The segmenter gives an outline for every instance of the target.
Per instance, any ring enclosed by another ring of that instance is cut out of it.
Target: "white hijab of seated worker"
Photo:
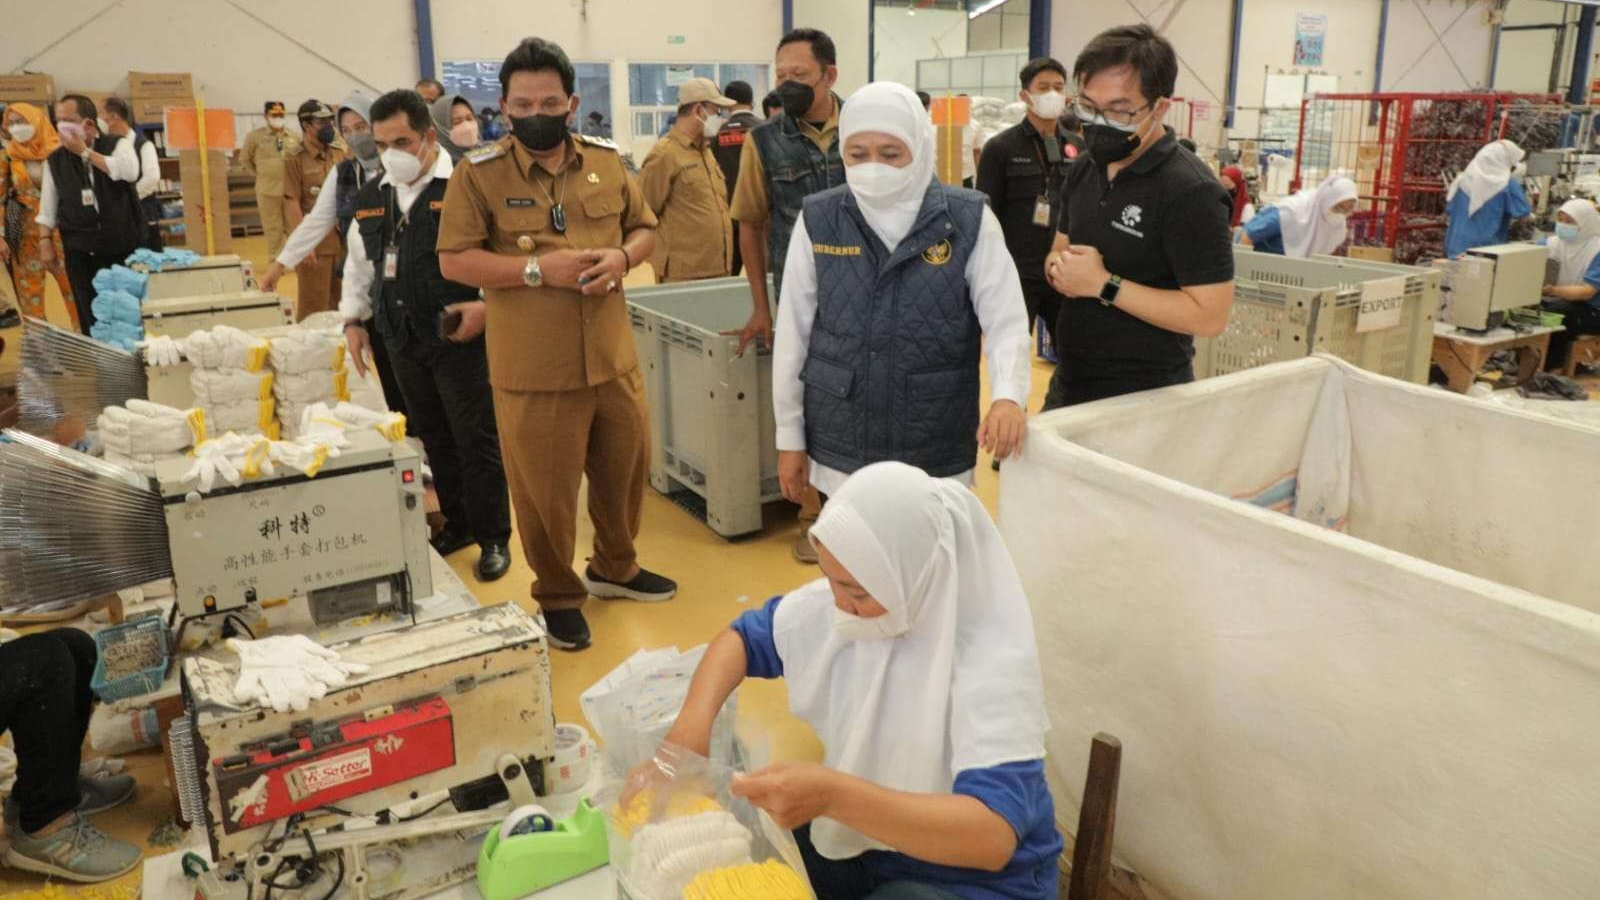
[[[1592,201],[1581,198],[1575,198],[1565,202],[1558,211],[1564,214],[1577,226],[1578,234],[1574,240],[1567,240],[1557,236],[1550,239],[1547,246],[1549,258],[1558,261],[1560,270],[1555,284],[1563,286],[1581,285],[1591,264],[1600,251],[1600,212]]]
[[[865,162],[847,167],[845,172],[847,183],[867,223],[889,251],[893,251],[912,229],[933,177],[936,158],[934,129],[917,96],[904,85],[890,82],[874,82],[859,89],[844,103],[840,116],[840,145],[844,146],[855,133],[868,132],[887,134],[905,144],[912,156],[909,165],[898,168],[881,163]]]
[[[1459,190],[1466,190],[1469,200],[1469,215],[1474,215],[1491,199],[1505,189],[1513,176],[1515,167],[1524,159],[1525,152],[1512,141],[1502,139],[1490,143],[1481,148],[1468,165],[1452,182],[1448,190],[1447,202],[1453,199]]]
[[[878,463],[857,471],[830,501],[810,533],[888,613],[868,620],[838,610],[828,581],[816,581],[786,596],[775,610],[773,638],[782,661],[792,710],[813,727],[824,745],[826,766],[893,790],[949,795],[958,772],[1044,758],[1047,727],[1033,623],[1014,564],[985,508],[969,489],[900,463]],[[810,837],[822,857],[844,860],[885,846],[829,818],[814,820]]]
[[[1339,204],[1359,199],[1357,189],[1352,179],[1341,175],[1330,175],[1316,189],[1299,191],[1277,204],[1285,257],[1304,259],[1312,256],[1330,254],[1345,242],[1348,233],[1346,216],[1334,210]]]

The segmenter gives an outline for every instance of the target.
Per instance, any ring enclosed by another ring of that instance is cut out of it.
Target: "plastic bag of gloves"
[[[133,324],[112,319],[95,321],[90,330],[90,336],[94,339],[133,353],[144,337],[143,324]]]
[[[702,645],[682,654],[676,647],[639,651],[582,693],[580,703],[590,727],[603,746],[610,767],[624,772],[643,759],[648,759],[670,731],[687,696],[690,681],[707,647]],[[738,691],[732,693],[714,723],[710,750],[712,763],[724,766],[735,765],[734,729]]]
[[[91,281],[97,293],[116,291],[124,292],[136,298],[143,298],[147,289],[148,275],[133,270],[121,265],[114,265],[97,273]]]
[[[139,297],[121,289],[99,290],[91,304],[91,307],[97,322],[115,322],[139,327],[142,339],[142,321]]]
[[[614,775],[594,798],[605,814],[612,869],[627,895],[637,900],[810,900],[814,898],[796,842],[788,831],[780,828],[765,814],[731,792],[736,770],[664,742],[648,759],[622,776]]]

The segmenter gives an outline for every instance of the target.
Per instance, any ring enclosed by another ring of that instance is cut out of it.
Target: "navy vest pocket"
[[[911,373],[906,376],[908,398],[914,401],[964,395],[973,391],[977,374],[973,369],[963,368]]]
[[[807,360],[800,374],[801,383],[841,400],[850,398],[855,377],[854,371],[848,367],[811,355]]]

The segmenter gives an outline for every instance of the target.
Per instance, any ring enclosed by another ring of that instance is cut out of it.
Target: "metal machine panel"
[[[276,475],[200,494],[185,476],[189,463],[183,459],[161,464],[157,474],[164,500],[179,611],[189,617],[240,608],[251,601],[303,595],[370,582],[378,605],[387,605],[392,591],[409,589],[410,598],[432,595],[420,459],[409,443],[393,443],[368,430],[349,432],[351,445],[312,478],[281,468]]]
[[[555,758],[556,741],[546,637],[533,617],[514,604],[504,603],[335,646],[345,660],[367,664],[371,670],[313,703],[305,712],[279,713],[235,698],[236,668],[195,656],[184,660],[185,702],[193,722],[195,759],[205,807],[205,828],[215,860],[242,860],[291,814],[331,803],[359,815],[369,815],[427,794],[496,778],[500,756],[510,753],[522,761],[533,790],[546,793],[545,766]],[[253,779],[237,773],[254,766]]]
[[[1516,243],[1473,248],[1454,261],[1435,261],[1434,266],[1447,273],[1447,283],[1442,289],[1446,296],[1443,319],[1458,327],[1480,331],[1498,327],[1504,311],[1539,304],[1541,297],[1548,255],[1546,248],[1533,244]]]
[[[145,301],[209,294],[240,292],[253,285],[252,265],[235,254],[201,256],[193,266],[166,268],[161,271],[150,271],[145,296]]]
[[[179,340],[196,331],[227,325],[247,331],[282,326],[293,323],[294,302],[291,298],[274,293],[254,290],[242,290],[222,293],[199,293],[154,300],[146,299],[140,307],[146,336],[163,335]]]

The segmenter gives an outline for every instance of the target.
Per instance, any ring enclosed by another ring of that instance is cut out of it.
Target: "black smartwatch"
[[[1122,277],[1115,275],[1111,275],[1102,287],[1098,296],[1103,306],[1114,306],[1123,281]]]

